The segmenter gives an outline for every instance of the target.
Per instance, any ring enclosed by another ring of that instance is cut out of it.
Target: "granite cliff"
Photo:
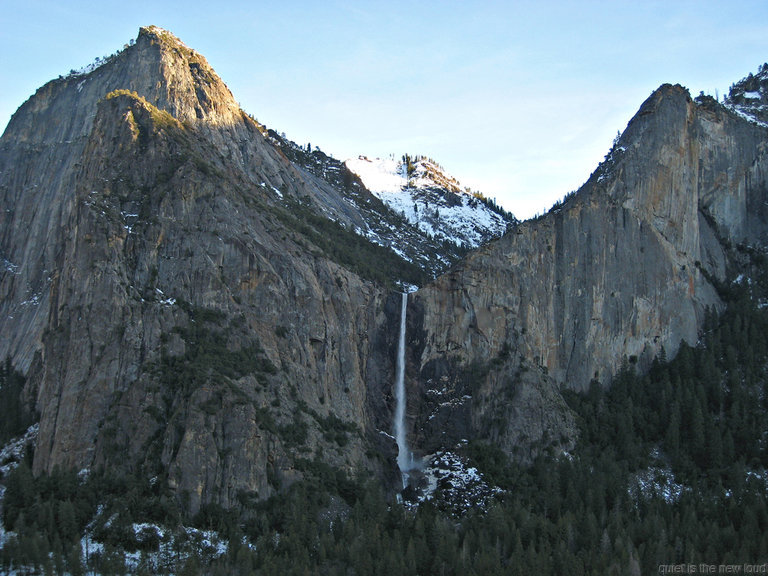
[[[662,349],[671,358],[682,340],[695,346],[706,309],[720,306],[717,288],[736,270],[732,247],[762,251],[768,240],[768,131],[763,123],[746,119],[705,96],[693,100],[682,86],[663,85],[648,98],[586,185],[543,217],[523,223],[516,230],[469,255],[464,261],[416,294],[412,305],[418,319],[413,329],[419,341],[412,360],[414,391],[425,399],[412,425],[427,447],[450,436],[449,444],[465,437],[486,437],[524,458],[546,447],[568,448],[573,438],[573,422],[558,390],[565,388],[585,391],[594,379],[606,386],[624,361],[645,368]]]
[[[362,217],[337,189],[289,160],[261,126],[240,110],[228,90],[202,58],[164,30],[145,27],[134,44],[89,73],[56,79],[39,90],[14,116],[0,142],[1,235],[2,275],[0,282],[0,354],[27,376],[28,390],[41,416],[34,471],[49,471],[57,466],[80,469],[104,466],[161,478],[195,510],[205,501],[233,507],[241,498],[262,498],[290,482],[322,454],[323,462],[347,470],[392,468],[394,444],[376,431],[389,428],[387,385],[393,362],[386,310],[390,287],[355,273],[360,252],[381,268],[389,262],[406,277],[411,267],[389,251],[360,240],[342,224]],[[353,254],[338,254],[346,244]]]

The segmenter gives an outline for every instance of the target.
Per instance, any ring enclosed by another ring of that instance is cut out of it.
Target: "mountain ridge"
[[[401,160],[389,159],[370,159],[364,156],[344,161],[345,165],[359,176],[368,189],[393,209],[403,214],[409,222],[436,240],[458,245],[464,249],[473,249],[490,240],[503,234],[518,222],[514,217],[480,194],[461,188],[460,183],[432,159],[405,154]]]

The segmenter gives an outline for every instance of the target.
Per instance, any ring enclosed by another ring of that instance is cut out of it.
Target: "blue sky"
[[[492,197],[521,218],[540,212],[585,181],[646,97],[663,82],[680,83],[692,91],[723,95],[732,84],[768,60],[768,1],[627,1],[437,2],[289,1],[187,2],[3,0],[0,14],[0,128],[4,128],[11,114],[44,82],[114,52],[137,35],[139,26],[153,24],[168,29],[206,57],[248,113],[299,143],[311,143],[337,158],[421,154],[434,158],[463,183]]]

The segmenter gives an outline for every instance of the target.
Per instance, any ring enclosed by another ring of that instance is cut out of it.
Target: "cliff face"
[[[2,282],[2,317],[13,337],[0,343],[0,354],[11,355],[22,370],[27,371],[35,352],[40,346],[39,338],[46,323],[45,312],[50,304],[49,291],[66,224],[75,206],[73,193],[81,184],[81,172],[88,168],[88,145],[96,147],[92,134],[99,101],[115,89],[131,91],[205,138],[216,152],[210,161],[238,171],[250,180],[296,192],[296,170],[260,138],[255,124],[247,121],[228,90],[202,58],[166,32],[150,26],[142,29],[135,44],[90,73],[70,76],[49,82],[22,106],[12,118],[0,143],[0,184],[4,209],[0,217],[0,252],[5,270],[11,272]]]
[[[460,404],[469,418],[471,430],[454,433],[492,437],[512,452],[534,446],[568,446],[574,428],[557,389],[563,387],[584,390],[593,378],[607,384],[623,359],[645,365],[663,348],[672,356],[682,340],[695,345],[706,306],[718,307],[719,299],[711,280],[725,280],[728,260],[721,240],[765,246],[767,237],[768,166],[766,129],[738,118],[710,99],[694,102],[680,86],[662,86],[642,106],[604,162],[577,194],[542,218],[522,224],[518,229],[466,258],[461,264],[416,295],[414,305],[420,312],[422,347],[413,367],[426,402],[415,428],[421,429],[427,443],[436,441],[432,421],[449,421]],[[448,383],[448,403],[439,382]],[[448,375],[458,373],[469,374],[463,379]]]
[[[394,446],[376,432],[388,412],[386,384],[392,372],[385,289],[338,265],[311,242],[319,234],[296,215],[311,212],[313,202],[334,192],[295,167],[262,133],[262,128],[240,111],[226,88],[200,57],[160,29],[143,29],[136,44],[88,75],[64,78],[46,85],[17,112],[0,143],[1,234],[0,319],[0,352],[26,373],[41,415],[34,469],[38,472],[60,466],[80,469],[103,465],[161,477],[187,499],[192,513],[205,501],[232,507],[242,498],[262,498],[301,475],[301,466],[322,455],[324,462],[349,470],[392,468]],[[383,457],[365,455],[372,443]],[[345,204],[337,196],[327,204]]]

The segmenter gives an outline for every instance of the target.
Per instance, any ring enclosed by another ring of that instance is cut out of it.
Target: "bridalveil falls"
[[[397,463],[402,475],[404,489],[408,483],[409,471],[414,468],[414,459],[408,445],[406,434],[406,422],[405,361],[406,317],[408,298],[408,291],[402,293],[400,325],[397,353],[395,388],[394,392],[396,404],[394,424],[396,441],[398,449]]]

